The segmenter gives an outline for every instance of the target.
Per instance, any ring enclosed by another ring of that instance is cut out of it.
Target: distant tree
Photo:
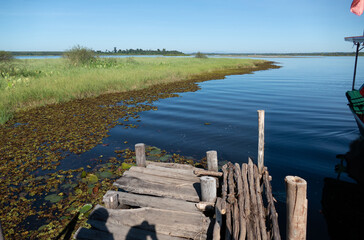
[[[77,66],[89,63],[93,60],[95,59],[95,55],[94,51],[85,47],[79,46],[81,45],[77,45],[75,46],[69,50],[65,51],[64,56],[65,58],[69,60],[71,64]]]
[[[197,52],[195,56],[195,58],[206,58],[208,57],[204,54],[200,52]]]
[[[117,49],[118,48],[114,47],[114,53],[117,53]]]
[[[0,62],[3,62],[12,60],[13,58],[12,54],[9,52],[4,51],[0,51]]]

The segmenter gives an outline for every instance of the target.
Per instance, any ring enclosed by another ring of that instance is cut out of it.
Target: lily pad
[[[133,166],[129,164],[123,162],[122,164],[122,168],[123,170],[127,170],[131,168]]]
[[[47,196],[46,195],[45,200],[52,202],[50,203],[56,203],[60,201],[60,199],[61,201],[63,197],[58,195],[59,194],[52,194]]]
[[[98,182],[98,177],[94,174],[88,174],[86,178],[89,183],[94,183]]]
[[[165,155],[161,157],[160,156],[160,161],[163,162],[165,162],[169,160],[172,156],[173,155]]]
[[[91,209],[92,209],[92,204],[86,204],[78,211],[83,214],[87,212]]]
[[[109,178],[113,176],[113,174],[111,172],[107,171],[102,171],[104,172],[100,172],[99,174],[101,178]]]
[[[159,149],[155,149],[151,151],[150,154],[151,155],[156,155],[161,153],[161,150]]]

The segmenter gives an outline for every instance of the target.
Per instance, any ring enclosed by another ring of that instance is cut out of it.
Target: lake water
[[[285,231],[285,192],[284,177],[288,175],[300,176],[308,182],[308,239],[329,239],[326,223],[321,211],[322,191],[325,177],[337,178],[333,167],[340,162],[335,155],[346,153],[349,149],[349,144],[360,136],[354,119],[348,107],[345,92],[351,88],[354,57],[313,57],[311,58],[269,58],[283,68],[257,72],[253,74],[229,76],[222,80],[213,80],[199,83],[200,91],[183,93],[177,98],[162,99],[154,103],[158,110],[139,113],[141,121],[138,129],[124,129],[121,125],[110,130],[110,136],[103,141],[113,149],[121,145],[124,140],[128,141],[127,146],[131,148],[137,143],[141,142],[161,148],[173,153],[202,158],[207,150],[217,150],[219,159],[239,163],[247,162],[249,156],[257,160],[258,130],[257,110],[262,109],[266,110],[265,129],[265,164],[273,177],[273,193],[278,202],[277,206],[282,236]],[[87,153],[81,158],[90,158],[94,155],[105,154],[105,148],[97,147]],[[360,68],[360,63],[363,59],[359,59],[358,83],[364,76]],[[349,177],[341,176],[343,180],[352,181]]]

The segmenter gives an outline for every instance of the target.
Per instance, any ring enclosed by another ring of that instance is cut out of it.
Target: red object
[[[361,95],[364,97],[364,85],[360,87],[362,88],[359,89]]]
[[[353,0],[352,4],[351,5],[350,11],[355,14],[359,16],[363,13],[364,9],[364,0]]]

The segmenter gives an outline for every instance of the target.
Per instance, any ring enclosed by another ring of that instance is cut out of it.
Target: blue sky
[[[96,50],[112,50],[114,46],[120,49],[127,49],[131,48],[179,50],[185,52],[236,52],[251,53],[290,52],[320,52],[353,51],[352,44],[344,41],[344,37],[349,36],[362,35],[364,28],[364,14],[358,17],[349,11],[352,0],[258,0],[167,0],[163,1],[155,0],[103,0],[59,0],[0,0],[0,50],[13,51],[67,50],[77,44]]]

